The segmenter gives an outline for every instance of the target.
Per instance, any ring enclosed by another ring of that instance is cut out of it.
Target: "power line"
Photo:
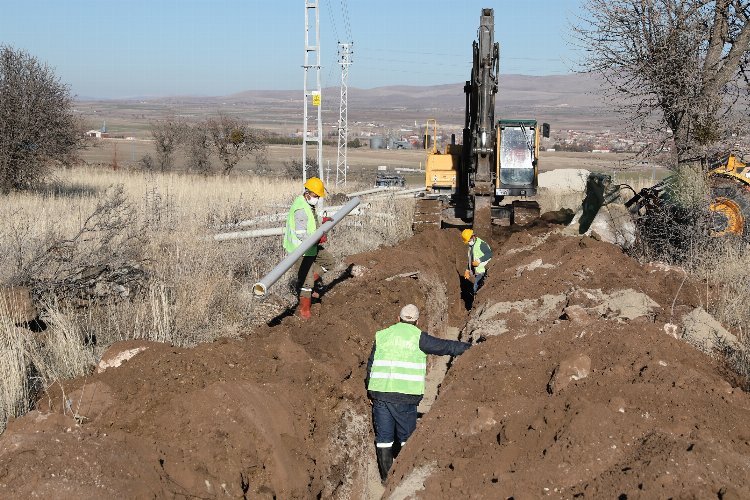
[[[329,18],[330,18],[333,29],[335,39],[339,40],[339,38],[337,32],[335,19],[333,15],[333,10],[330,4],[330,0],[326,0],[326,2],[328,6]]]
[[[347,40],[353,41],[351,33],[351,27],[349,17],[348,6],[348,2],[345,0],[340,0],[341,10],[344,18],[344,22],[346,30]]]
[[[467,53],[463,54],[441,53],[431,52],[423,52],[402,50],[401,48],[395,49],[389,49],[383,48],[379,49],[369,47],[371,48],[365,49],[369,52],[385,52],[392,53],[397,51],[400,54],[407,54],[446,57],[453,57],[470,60],[470,54]],[[546,58],[524,57],[510,57],[501,55],[501,61],[505,60],[538,61],[558,62],[562,60],[561,58]]]

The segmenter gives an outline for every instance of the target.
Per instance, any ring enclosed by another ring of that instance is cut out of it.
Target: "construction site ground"
[[[705,305],[706,290],[678,269],[654,264],[642,265],[614,246],[588,237],[561,234],[556,226],[538,222],[527,228],[498,228],[481,235],[495,251],[486,284],[468,312],[461,294],[466,251],[457,230],[427,230],[394,247],[348,258],[363,274],[341,281],[313,306],[313,318],[306,323],[291,315],[235,338],[187,349],[132,341],[115,345],[105,359],[112,360],[118,352],[146,347],[122,365],[50,388],[32,412],[10,423],[0,439],[0,496],[6,498],[217,498],[540,498],[750,498],[750,397],[718,358],[705,354],[682,338],[683,318]],[[378,481],[369,407],[364,384],[366,363],[376,331],[394,322],[401,307],[409,302],[420,306],[424,329],[438,336],[479,342],[453,362],[431,357],[428,393],[417,429],[397,458],[384,489]]]

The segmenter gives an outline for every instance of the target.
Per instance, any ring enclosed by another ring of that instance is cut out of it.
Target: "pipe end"
[[[266,286],[262,283],[258,283],[254,284],[253,289],[255,296],[264,296],[266,293]]]

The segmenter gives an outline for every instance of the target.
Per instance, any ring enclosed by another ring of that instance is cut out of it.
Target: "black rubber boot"
[[[376,450],[377,461],[381,479],[381,483],[385,483],[387,476],[388,472],[392,466],[393,460],[393,455],[391,447],[383,448],[385,447],[377,447]]]

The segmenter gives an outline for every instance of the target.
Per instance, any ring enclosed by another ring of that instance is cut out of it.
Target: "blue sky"
[[[302,89],[303,79],[305,0],[35,0],[31,2],[0,0],[0,43],[25,50],[50,65],[77,96],[104,98],[179,95],[224,95],[251,89]],[[471,60],[471,43],[475,38],[482,6],[495,9],[495,38],[501,45],[500,73],[538,75],[571,73],[575,57],[568,43],[568,22],[577,15],[581,0],[494,1],[482,0],[319,0],[321,39],[322,86],[339,86],[340,76],[336,50],[338,41],[354,41],[354,62],[350,69],[349,86],[367,88],[389,85],[433,85],[462,82],[468,77]]]

